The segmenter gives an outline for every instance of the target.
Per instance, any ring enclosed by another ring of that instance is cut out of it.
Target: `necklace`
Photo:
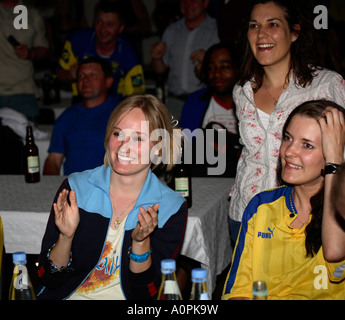
[[[302,228],[309,220],[309,216],[308,219],[305,221],[303,221],[299,219],[299,215],[297,215],[296,218],[296,220],[300,222],[302,224]]]
[[[282,91],[284,91],[285,87],[285,84],[282,88],[282,89],[281,93],[279,95],[278,99],[271,95],[271,94],[267,88],[266,85],[263,84],[263,86],[266,91],[269,95],[274,101],[274,105],[277,106],[280,95],[281,95]]]
[[[115,216],[115,221],[114,219],[113,226],[116,231],[121,223],[121,221],[120,219],[125,212],[133,205],[136,200],[136,198],[134,198],[125,209],[120,212],[120,213]],[[115,207],[114,202],[110,196],[113,209],[114,214],[117,211]]]

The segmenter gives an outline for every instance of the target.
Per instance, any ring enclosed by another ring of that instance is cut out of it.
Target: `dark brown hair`
[[[319,250],[322,244],[321,237],[321,229],[323,212],[324,192],[324,186],[323,184],[318,193],[311,197],[310,202],[312,209],[311,213],[312,217],[311,222],[307,226],[305,230],[306,236],[305,244],[307,255],[313,257]],[[345,109],[334,102],[327,100],[315,100],[313,101],[308,101],[302,104],[297,107],[291,112],[284,125],[283,130],[283,138],[285,135],[285,133],[290,122],[293,117],[298,114],[306,117],[316,119],[314,120],[319,120],[323,115],[324,110],[328,107],[332,107],[342,111],[345,117]],[[281,178],[281,162],[280,162],[278,175],[280,184],[284,184],[284,182]]]
[[[273,3],[282,9],[289,26],[291,32],[297,33],[298,37],[297,41],[293,42],[290,49],[291,53],[290,70],[292,69],[295,82],[300,86],[305,87],[312,82],[315,72],[321,68],[317,66],[317,55],[314,47],[313,26],[311,21],[306,14],[303,14],[299,8],[299,5],[297,1],[289,0],[254,0],[251,4],[247,21],[249,22],[251,13],[254,7],[259,4]],[[243,55],[241,71],[241,77],[239,83],[240,86],[244,86],[245,83],[253,79],[257,85],[254,90],[255,92],[262,86],[264,73],[263,67],[258,63],[253,54],[248,41],[247,35],[249,24],[247,23],[244,30],[242,31],[241,40]],[[302,29],[298,32],[294,27],[297,23]],[[288,77],[289,73],[285,76]]]

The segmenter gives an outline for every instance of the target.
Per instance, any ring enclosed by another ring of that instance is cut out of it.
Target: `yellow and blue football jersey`
[[[283,186],[275,189],[262,192],[255,196],[248,205],[244,213],[241,228],[233,258],[232,265],[224,289],[222,299],[228,299],[237,297],[252,298],[252,286],[254,281],[265,281],[268,289],[268,299],[345,299],[345,276],[344,272],[345,261],[338,263],[329,263],[324,259],[322,247],[314,257],[307,256],[305,245],[305,231],[306,225],[299,229],[291,227],[293,220],[297,218],[297,214],[292,195],[292,187]]]

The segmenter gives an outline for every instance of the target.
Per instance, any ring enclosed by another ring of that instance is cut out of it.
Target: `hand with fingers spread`
[[[324,156],[327,163],[331,163],[340,164],[343,162],[343,158],[345,142],[345,122],[343,113],[335,108],[327,107],[323,114],[323,117],[319,121],[321,129],[322,135],[322,144]]]
[[[134,241],[141,242],[150,236],[150,235],[154,230],[158,224],[158,210],[159,206],[156,202],[152,207],[147,207],[147,211],[142,207],[141,206],[139,210],[140,212],[138,215],[138,219],[139,221],[136,227],[133,231],[132,234],[132,238]]]
[[[78,226],[80,221],[79,210],[77,204],[75,191],[68,192],[65,188],[59,195],[57,202],[53,204],[54,208],[55,216],[55,223],[64,237],[71,238],[73,237]],[[68,195],[69,199],[70,203],[68,203]]]

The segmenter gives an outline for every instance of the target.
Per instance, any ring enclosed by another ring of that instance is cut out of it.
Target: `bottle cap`
[[[205,269],[201,268],[194,268],[196,269],[192,269],[192,282],[200,283],[208,281],[207,280],[207,271]]]
[[[161,261],[161,272],[164,274],[171,273],[176,271],[176,264],[175,260],[171,259],[166,259]]]
[[[264,281],[255,281],[253,284],[253,288],[252,292],[254,295],[261,296],[265,296],[269,293],[268,292],[266,285],[266,282]]]
[[[27,262],[26,253],[24,252],[15,252],[12,257],[14,265],[15,264],[26,264]]]

